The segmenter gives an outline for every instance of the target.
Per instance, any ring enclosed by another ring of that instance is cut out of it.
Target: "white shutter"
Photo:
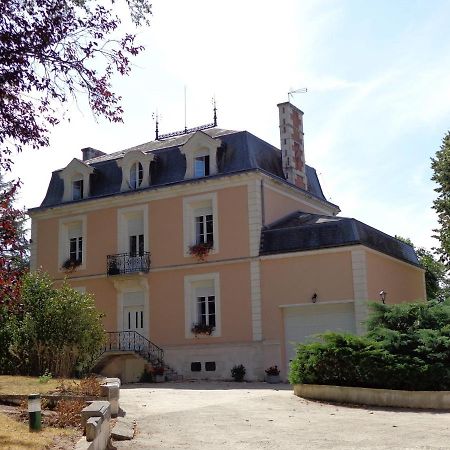
[[[142,214],[133,214],[128,217],[128,235],[130,236],[134,236],[144,234],[144,223]]]
[[[82,222],[74,222],[67,225],[68,237],[69,240],[73,238],[77,238],[82,236]]]

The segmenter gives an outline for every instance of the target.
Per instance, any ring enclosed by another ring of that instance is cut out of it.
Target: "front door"
[[[141,340],[139,335],[143,335],[144,323],[144,310],[143,306],[130,306],[124,308],[124,316],[123,321],[124,325],[124,329],[122,333],[121,344],[121,348],[125,350],[137,350],[141,344]]]
[[[124,294],[123,315],[123,332],[121,338],[121,346],[123,349],[136,350],[136,345],[140,345],[141,340],[139,335],[146,335],[146,320],[144,310],[144,294],[141,290],[137,292],[128,292]]]

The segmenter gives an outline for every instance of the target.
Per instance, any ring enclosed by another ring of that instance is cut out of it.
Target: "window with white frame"
[[[144,172],[142,164],[140,162],[136,162],[131,166],[130,171],[130,188],[132,189],[136,189],[142,186]]]
[[[195,230],[196,236],[195,243],[198,244],[207,243],[213,245],[214,243],[213,221],[213,217],[212,213],[210,214],[205,214],[199,215],[195,217]]]
[[[72,183],[72,200],[78,200],[83,199],[84,195],[84,183],[83,179],[77,179],[79,180],[74,180]]]
[[[60,269],[67,269],[67,267],[78,267],[85,270],[86,260],[86,215],[60,219],[59,228],[59,257],[58,257]]]
[[[218,232],[217,193],[212,193],[183,198],[183,217],[184,239],[184,255],[189,257],[189,250],[192,246],[200,244],[209,244],[211,248],[211,253],[217,253],[219,240]]]
[[[85,199],[89,196],[90,188],[90,177],[94,172],[94,168],[83,162],[75,158],[58,174],[64,183],[63,202]]]
[[[212,138],[212,137],[201,131],[197,131],[192,135],[184,145],[180,147],[180,151],[186,158],[186,166],[185,179],[196,178],[217,174],[217,150],[221,145],[221,140]]]
[[[186,276],[184,284],[185,288],[185,312],[186,334],[187,338],[197,337],[203,334],[209,336],[220,336],[221,332],[220,307],[220,298],[219,273],[210,273],[208,274]]]
[[[139,150],[127,151],[123,158],[117,161],[117,165],[122,168],[122,174],[121,191],[126,191],[145,188],[149,187],[150,183],[150,164],[154,159],[154,155],[150,153],[147,154]]]
[[[209,176],[210,174],[210,158],[209,154],[205,155],[197,156],[194,159],[194,177],[198,178],[199,177]]]
[[[76,222],[74,223],[68,224],[68,248],[69,252],[68,255],[68,259],[73,262],[77,262],[80,265],[83,261],[83,241],[82,222]]]
[[[142,211],[138,211],[132,212],[126,215],[126,222],[128,238],[128,252],[130,256],[142,256],[144,253],[144,249],[145,245],[144,240],[144,219]]]
[[[215,295],[201,296],[197,296],[197,320],[198,324],[203,325],[207,325],[215,328],[216,323],[215,304]]]

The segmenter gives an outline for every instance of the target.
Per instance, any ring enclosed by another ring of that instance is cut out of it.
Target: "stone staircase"
[[[146,361],[146,370],[151,369],[164,368],[164,381],[180,381],[183,377],[164,362],[164,350],[136,331],[116,331],[116,332],[106,332],[107,337],[105,345],[95,360],[92,371],[99,372],[110,362],[112,358],[119,357],[126,353],[133,353],[138,355]]]

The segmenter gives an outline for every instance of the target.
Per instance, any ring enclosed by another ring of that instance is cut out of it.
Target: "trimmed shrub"
[[[450,390],[450,307],[448,303],[429,302],[417,304],[384,305],[376,304],[371,305],[373,311],[368,322],[368,334],[362,337],[341,333],[327,333],[320,335],[322,341],[298,346],[296,357],[291,363],[289,380],[292,384],[301,383],[412,390]]]
[[[13,329],[9,341],[2,358],[8,361],[10,365],[16,365],[16,371],[23,374],[40,375],[46,371],[56,376],[66,377],[73,374],[76,370],[81,371],[89,367],[93,357],[97,355],[104,341],[105,336],[100,313],[95,307],[94,299],[91,295],[79,293],[64,282],[60,288],[55,288],[48,275],[39,271],[26,274],[23,279],[21,291],[21,300],[23,304],[23,312],[21,316],[10,315],[6,320],[3,330]]]

